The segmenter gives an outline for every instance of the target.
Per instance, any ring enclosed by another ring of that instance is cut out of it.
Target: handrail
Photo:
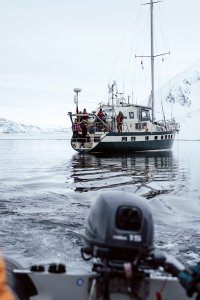
[[[112,131],[110,127],[100,118],[96,115],[95,115],[98,120],[105,126],[110,130],[108,131]]]

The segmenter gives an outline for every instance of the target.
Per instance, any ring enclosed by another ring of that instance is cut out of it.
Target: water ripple
[[[190,142],[188,153],[186,144],[182,144],[181,151],[171,151],[140,153],[129,155],[108,156],[96,155],[81,155],[75,154],[65,140],[0,140],[0,165],[1,169],[0,180],[0,199],[1,251],[13,257],[25,266],[35,263],[64,262],[71,268],[81,267],[88,268],[89,264],[82,261],[79,248],[84,244],[83,237],[85,223],[91,204],[99,192],[106,190],[114,190],[127,191],[145,197],[151,206],[155,222],[155,246],[176,256],[183,261],[199,261],[200,213],[199,203],[200,197],[199,179],[200,159],[199,151]]]

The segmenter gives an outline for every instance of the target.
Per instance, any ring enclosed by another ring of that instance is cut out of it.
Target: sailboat
[[[130,103],[130,98],[126,99],[123,94],[117,92],[117,85],[115,81],[109,87],[109,91],[111,95],[111,103],[101,103],[97,109],[91,113],[83,114],[78,112],[78,95],[81,89],[74,89],[75,95],[76,113],[69,112],[68,114],[71,120],[73,126],[76,118],[77,125],[82,125],[82,123],[86,123],[87,130],[87,134],[82,135],[80,126],[78,134],[72,136],[71,143],[72,148],[78,152],[85,153],[131,153],[139,151],[164,150],[172,148],[175,137],[179,130],[179,125],[174,118],[167,120],[164,116],[162,121],[156,121],[154,103],[155,96],[154,85],[154,60],[157,55],[154,54],[153,6],[156,3],[150,0],[149,5],[150,5],[151,47],[150,55],[149,56],[151,60],[151,87],[150,100],[148,106],[139,105]],[[97,113],[99,110],[102,114],[102,117]]]

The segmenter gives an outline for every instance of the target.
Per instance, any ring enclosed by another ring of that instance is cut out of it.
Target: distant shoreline
[[[0,140],[70,140],[71,138],[71,130],[66,130],[65,132],[60,131],[56,132],[49,132],[31,133],[0,133]],[[177,142],[181,141],[188,142],[186,141],[190,142],[192,141],[195,142],[200,142],[200,139],[185,139],[183,138],[179,139],[179,138],[174,140]]]
[[[6,133],[0,133],[0,140],[67,140],[71,139],[71,131],[59,131],[57,132],[49,132],[31,133],[10,133],[4,134]]]
[[[175,141],[200,141],[200,139],[175,139]]]

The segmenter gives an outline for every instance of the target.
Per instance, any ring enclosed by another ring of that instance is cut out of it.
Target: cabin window
[[[135,127],[137,130],[141,130],[142,128],[142,124],[141,123],[137,123],[136,122]]]
[[[170,135],[168,135],[169,140],[170,139]]]
[[[141,113],[141,121],[146,121],[150,120],[150,115],[149,110],[142,110]]]
[[[127,141],[127,137],[122,137],[122,141]]]
[[[134,118],[134,112],[129,112],[129,118],[132,119]]]
[[[158,140],[158,136],[155,136],[154,139],[157,140]]]
[[[135,141],[136,139],[136,137],[131,137],[131,141]]]
[[[149,136],[145,136],[145,139],[146,141],[149,140]]]
[[[167,139],[167,135],[165,135],[165,139]]]
[[[163,139],[165,137],[161,135],[161,139]]]
[[[171,138],[173,138],[173,135],[171,135]]]

